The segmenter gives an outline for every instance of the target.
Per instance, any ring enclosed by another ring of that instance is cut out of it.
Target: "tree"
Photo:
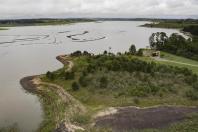
[[[71,52],[71,56],[77,57],[82,55],[82,52],[80,51],[76,51],[72,53]]]
[[[135,55],[136,53],[136,49],[135,45],[132,44],[130,48],[129,47],[129,52],[130,54]]]
[[[72,85],[72,90],[75,91],[79,90],[80,88],[79,84],[77,82],[73,82]]]
[[[161,32],[156,32],[158,33],[154,33],[150,36],[149,40],[150,46],[152,49],[158,50],[161,50],[164,46],[168,39],[167,35],[165,34],[167,33]]]
[[[102,53],[105,55],[107,55],[108,52],[106,50]]]
[[[139,49],[137,53],[138,56],[143,56],[143,49]]]
[[[89,52],[85,51],[83,53],[84,56],[90,56],[91,54]]]

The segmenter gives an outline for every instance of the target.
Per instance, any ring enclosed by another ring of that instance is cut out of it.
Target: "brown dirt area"
[[[162,128],[166,127],[171,124],[177,122],[184,120],[188,114],[191,114],[195,112],[198,112],[198,107],[185,107],[167,106],[158,106],[160,107],[146,108],[142,109],[134,107],[120,108],[119,107],[117,113],[108,115],[102,117],[98,117],[96,120],[95,125],[97,127],[105,127],[113,129],[113,131],[118,132],[126,131],[131,130],[138,129],[157,128]]]

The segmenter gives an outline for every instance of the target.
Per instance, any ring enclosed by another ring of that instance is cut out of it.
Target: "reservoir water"
[[[15,123],[20,127],[21,131],[26,132],[36,131],[42,121],[43,114],[42,107],[37,96],[26,92],[19,84],[20,79],[26,76],[35,75],[45,73],[48,71],[53,71],[61,67],[63,65],[55,59],[56,56],[62,54],[67,54],[77,50],[85,50],[94,53],[101,53],[105,50],[108,50],[111,46],[111,52],[120,52],[128,50],[128,49],[131,44],[135,44],[137,48],[144,48],[149,45],[148,39],[151,34],[155,32],[165,32],[169,35],[172,33],[179,33],[179,30],[152,28],[138,27],[147,22],[127,21],[108,21],[104,22],[98,22],[80,23],[68,25],[48,26],[37,26],[15,27],[10,27],[9,30],[1,30],[0,33],[0,127],[3,127],[11,125]]]

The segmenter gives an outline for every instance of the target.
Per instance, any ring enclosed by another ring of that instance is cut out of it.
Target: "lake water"
[[[37,96],[31,94],[22,89],[18,81],[25,76],[34,75],[45,73],[48,71],[53,71],[63,66],[62,64],[55,59],[56,56],[62,54],[67,54],[77,50],[85,50],[94,53],[101,53],[105,50],[108,50],[111,46],[111,52],[120,52],[128,50],[128,49],[131,44],[135,44],[137,48],[144,48],[149,45],[148,43],[148,39],[151,34],[155,32],[165,32],[170,35],[170,34],[175,32],[179,33],[180,32],[177,30],[153,28],[138,27],[146,22],[134,22],[109,21],[105,22],[99,22],[81,23],[69,25],[49,26],[39,26],[17,27],[13,27],[8,30],[4,30],[0,31],[0,127],[6,126],[17,123],[21,130],[25,132],[34,131],[37,129],[42,120],[43,113],[41,105]]]

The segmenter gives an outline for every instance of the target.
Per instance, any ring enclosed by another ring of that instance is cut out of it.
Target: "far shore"
[[[20,19],[18,20],[0,20],[0,30],[2,26],[3,27],[16,27],[20,26],[18,27],[23,26],[48,26],[53,25],[51,26],[56,25],[64,25],[76,23],[87,22],[94,22],[94,20],[90,19]]]

